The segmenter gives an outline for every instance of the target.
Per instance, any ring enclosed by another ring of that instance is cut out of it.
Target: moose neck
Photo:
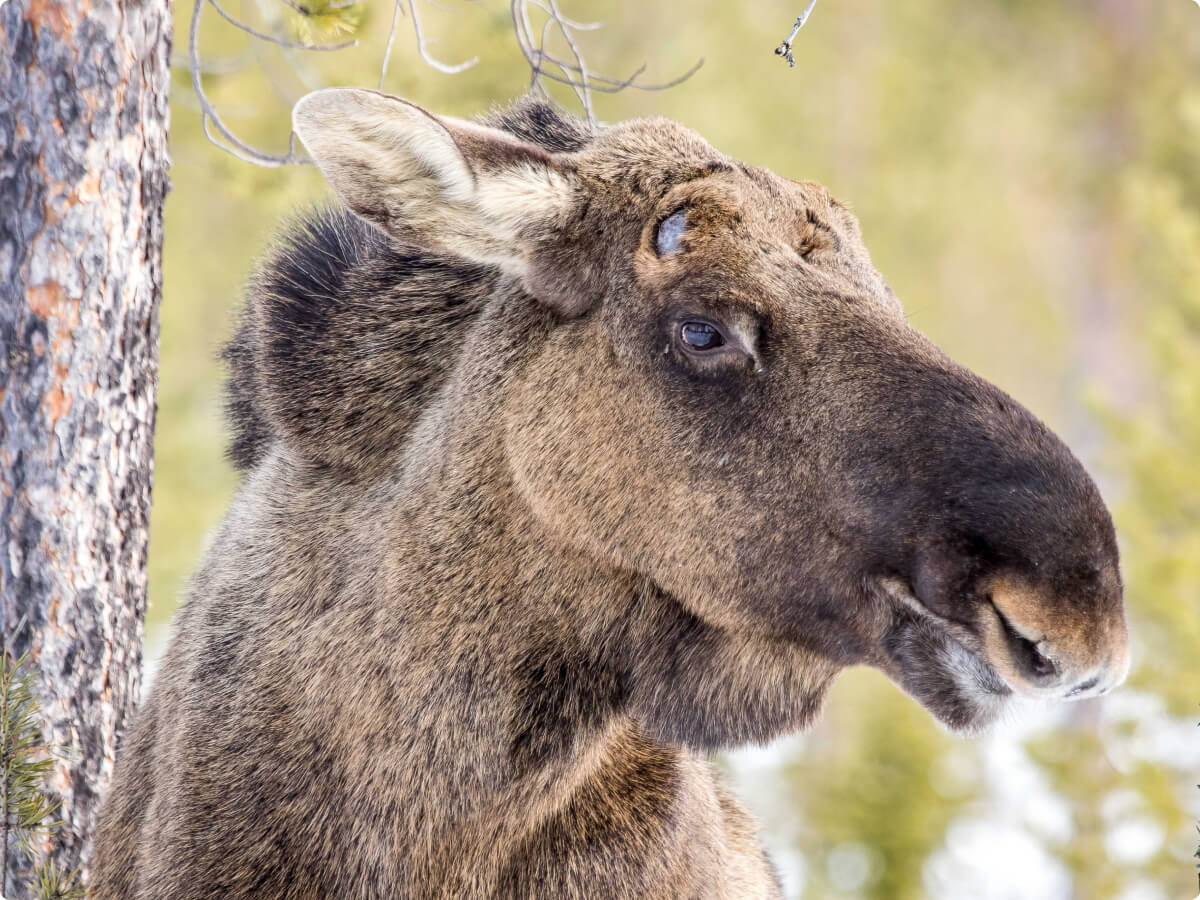
[[[537,518],[517,490],[505,455],[503,425],[504,370],[513,371],[511,356],[503,363],[461,364],[413,437],[417,460],[408,469],[407,545],[402,556],[426,578],[459,586],[437,612],[441,621],[455,621],[481,643],[478,653],[507,668],[518,703],[526,707],[511,738],[515,766],[538,764],[551,746],[570,746],[587,730],[599,735],[610,720],[629,716],[653,740],[705,750],[763,741],[803,727],[817,712],[837,666],[794,643],[760,634],[736,632],[705,622],[641,573],[620,569],[576,547]],[[492,346],[529,346],[549,323],[499,317],[481,323],[476,337]],[[469,360],[474,339],[464,349]]]

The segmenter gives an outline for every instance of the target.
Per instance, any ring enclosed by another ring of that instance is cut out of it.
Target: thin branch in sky
[[[394,41],[397,23],[399,16],[403,14],[403,8],[401,0],[395,0],[393,7],[392,16],[378,83],[378,88],[381,92],[383,89]]]
[[[255,38],[286,48],[315,51],[331,52],[357,46],[358,40],[351,40],[335,44],[312,44],[292,41],[278,36],[265,33],[257,30],[233,16],[222,7],[217,0],[206,0],[226,21]]]
[[[448,74],[456,74],[472,67],[479,61],[479,57],[474,57],[461,63],[455,64],[446,64],[431,56],[427,49],[433,42],[426,39],[422,29],[416,0],[408,0],[408,5],[417,42],[418,52],[424,62],[435,70]]]
[[[787,61],[790,67],[795,67],[795,61],[792,46],[793,41],[810,16],[816,4],[816,0],[811,0],[802,14],[797,18],[790,33],[775,50],[775,54],[784,57]]]
[[[224,123],[204,91],[199,46],[199,31],[202,14],[206,4],[211,3],[216,7],[214,0],[195,0],[189,32],[188,51],[189,66],[194,93],[201,106],[201,123],[206,138],[216,146],[244,161],[266,167],[276,167],[288,164],[310,162],[307,158],[297,155],[294,134],[290,135],[288,153],[281,155],[269,154],[254,148],[239,139]],[[220,136],[220,140],[213,134],[213,128]],[[225,18],[234,22],[226,13]]]
[[[615,93],[631,88],[642,90],[664,90],[688,80],[703,64],[703,58],[678,77],[663,83],[645,83],[639,80],[647,67],[643,64],[624,79],[596,73],[587,62],[578,35],[601,27],[601,23],[577,21],[564,15],[557,0],[511,0],[511,15],[518,46],[531,71],[530,89],[550,102],[562,106],[549,90],[549,83],[566,85],[574,94],[586,118],[596,124],[593,93]],[[258,0],[259,12],[269,31],[259,29],[226,10],[219,0],[194,0],[185,64],[189,70],[205,136],[212,144],[244,161],[268,167],[312,162],[297,151],[296,135],[290,134],[287,153],[273,154],[255,148],[238,137],[225,122],[204,90],[203,75],[215,69],[201,59],[199,44],[200,21],[206,6],[210,6],[228,23],[262,44],[277,46],[309,90],[322,86],[315,72],[304,64],[297,51],[332,52],[358,45],[354,39],[333,45],[294,40],[274,33],[280,26],[271,10],[264,8],[265,0]],[[459,63],[445,63],[430,52],[435,40],[426,36],[420,16],[419,0],[392,0],[391,19],[377,86],[384,90],[400,17],[409,18],[419,57],[427,66],[447,74],[457,74],[479,63],[478,56]],[[358,0],[279,0],[280,8],[294,12],[302,22],[355,6]],[[549,51],[549,45],[558,39],[567,51],[561,57]],[[531,20],[531,7],[545,18],[536,32]],[[266,72],[278,90],[280,83],[275,73]]]
[[[556,0],[511,0],[511,14],[519,48],[531,68],[531,87],[547,98],[552,97],[543,81],[563,84],[571,88],[580,100],[589,121],[596,122],[591,96],[593,92],[616,93],[631,88],[642,90],[664,90],[686,81],[703,65],[703,58],[678,77],[665,83],[649,84],[638,81],[646,67],[643,63],[628,78],[620,79],[598,74],[588,66],[574,32],[595,30],[601,24],[576,22],[563,16]],[[553,30],[558,30],[571,55],[568,60],[547,51],[547,42]],[[529,10],[532,4],[548,16],[541,32],[541,41],[535,41]]]

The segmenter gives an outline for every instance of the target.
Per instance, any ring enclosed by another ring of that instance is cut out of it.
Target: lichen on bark
[[[162,203],[166,193],[170,6],[165,2],[10,0],[0,5],[0,549],[0,624],[9,651],[28,654],[40,682],[48,742],[75,747],[75,759],[59,768],[51,786],[61,794],[67,827],[56,832],[54,855],[66,866],[87,865],[89,841],[122,732],[139,696],[144,611],[161,280]],[[20,879],[8,882],[10,896],[22,897]]]

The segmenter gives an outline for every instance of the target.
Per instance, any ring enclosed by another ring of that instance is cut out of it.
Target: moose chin
[[[875,665],[949,728],[972,733],[988,726],[1018,694],[1052,701],[1097,696],[1121,682],[1130,663],[1113,522],[1091,478],[1062,442],[1015,400],[951,360],[908,324],[899,301],[872,264],[853,215],[818,184],[792,181],[725,156],[688,128],[660,118],[593,127],[528,99],[477,122],[444,117],[383,93],[335,88],[308,95],[295,107],[294,126],[338,201],[296,224],[260,267],[227,357],[232,450],[244,480],[191,585],[155,686],[121,752],[99,834],[93,891],[96,898],[730,898],[779,896],[779,884],[750,819],[710,766],[711,752],[805,728],[843,667]]]

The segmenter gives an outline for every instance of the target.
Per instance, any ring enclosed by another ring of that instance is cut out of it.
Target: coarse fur
[[[1014,400],[951,361],[914,330],[870,261],[853,217],[823,189],[730,160],[680,124],[651,118],[594,130],[527,100],[478,124],[436,116],[377,92],[337,90],[313,93],[296,108],[296,129],[347,209],[314,213],[291,232],[256,276],[238,333],[228,349],[233,458],[246,477],[191,586],[155,686],[121,752],[96,849],[94,896],[114,898],[730,898],[779,896],[779,885],[748,816],[719,783],[707,755],[805,727],[840,668],[877,665],[950,728],[980,730],[1018,693],[1055,698],[1099,694],[1121,680],[1128,664],[1115,535],[1095,485],[1063,444]]]

